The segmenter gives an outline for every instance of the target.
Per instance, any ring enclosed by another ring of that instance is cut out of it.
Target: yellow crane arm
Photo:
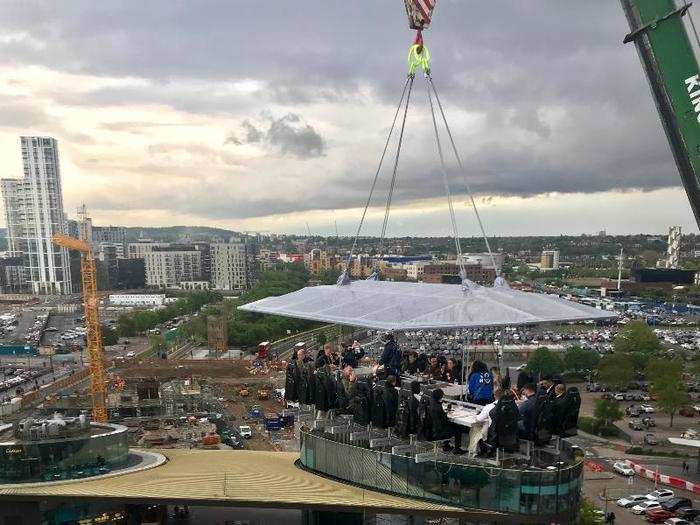
[[[61,233],[53,234],[53,243],[57,245],[65,248],[74,250],[78,251],[82,253],[87,253],[91,251],[90,245],[84,241],[75,238]]]

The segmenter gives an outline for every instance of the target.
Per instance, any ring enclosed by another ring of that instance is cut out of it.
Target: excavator
[[[695,43],[700,48],[700,41],[689,9],[692,4],[686,0],[619,0],[629,22],[631,31],[622,42],[635,44],[644,69],[671,149],[698,226],[700,227],[700,71],[689,32],[693,34]]]

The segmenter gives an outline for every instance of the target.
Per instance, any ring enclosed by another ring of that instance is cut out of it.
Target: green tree
[[[609,427],[616,421],[622,419],[623,413],[617,402],[611,400],[601,399],[596,399],[594,405],[594,417],[599,427]]]
[[[564,357],[564,363],[566,370],[571,371],[588,373],[596,368],[600,360],[599,355],[594,351],[587,350],[577,346],[567,348]]]
[[[650,380],[652,393],[656,396],[658,404],[662,410],[670,416],[670,427],[673,427],[673,420],[677,411],[688,402],[689,398],[682,381],[683,367],[682,361],[678,360],[651,359],[647,367],[646,377]]]
[[[108,346],[117,345],[119,337],[117,331],[105,325],[102,325],[102,336],[103,346]]]
[[[559,373],[563,370],[563,364],[560,358],[546,347],[539,347],[530,356],[527,363],[527,369],[532,373],[536,375],[549,375]]]
[[[126,314],[122,314],[118,317],[117,324],[117,330],[119,334],[123,337],[131,337],[135,336],[137,332],[133,316]]]
[[[158,334],[159,335],[153,335],[149,337],[149,347],[154,353],[158,357],[162,356],[167,355],[167,343],[162,335]]]
[[[595,525],[602,524],[603,520],[598,512],[598,510],[587,498],[583,498],[581,502],[578,524],[581,525]]]
[[[626,385],[631,382],[634,377],[634,363],[632,359],[628,354],[620,353],[615,353],[606,356],[601,360],[598,366],[598,378],[600,382],[608,386],[615,387],[620,387]]]
[[[634,321],[627,324],[624,329],[619,332],[615,338],[614,343],[614,352],[629,354],[633,361],[634,366],[636,371],[643,371],[649,359],[663,349],[658,338],[644,321]]]
[[[325,333],[323,332],[318,332],[315,336],[315,340],[317,344],[317,345],[322,346],[326,344],[327,342],[327,337]]]

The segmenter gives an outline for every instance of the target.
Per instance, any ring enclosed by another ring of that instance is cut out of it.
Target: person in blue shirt
[[[468,380],[469,401],[483,406],[493,401],[493,377],[484,362],[476,360],[472,365]]]

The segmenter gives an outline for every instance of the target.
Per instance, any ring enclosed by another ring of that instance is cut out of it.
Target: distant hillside
[[[208,240],[215,237],[226,239],[238,233],[235,231],[203,226],[173,226],[171,227],[127,227],[126,232],[127,240],[136,240],[140,238],[146,238],[161,241]]]

